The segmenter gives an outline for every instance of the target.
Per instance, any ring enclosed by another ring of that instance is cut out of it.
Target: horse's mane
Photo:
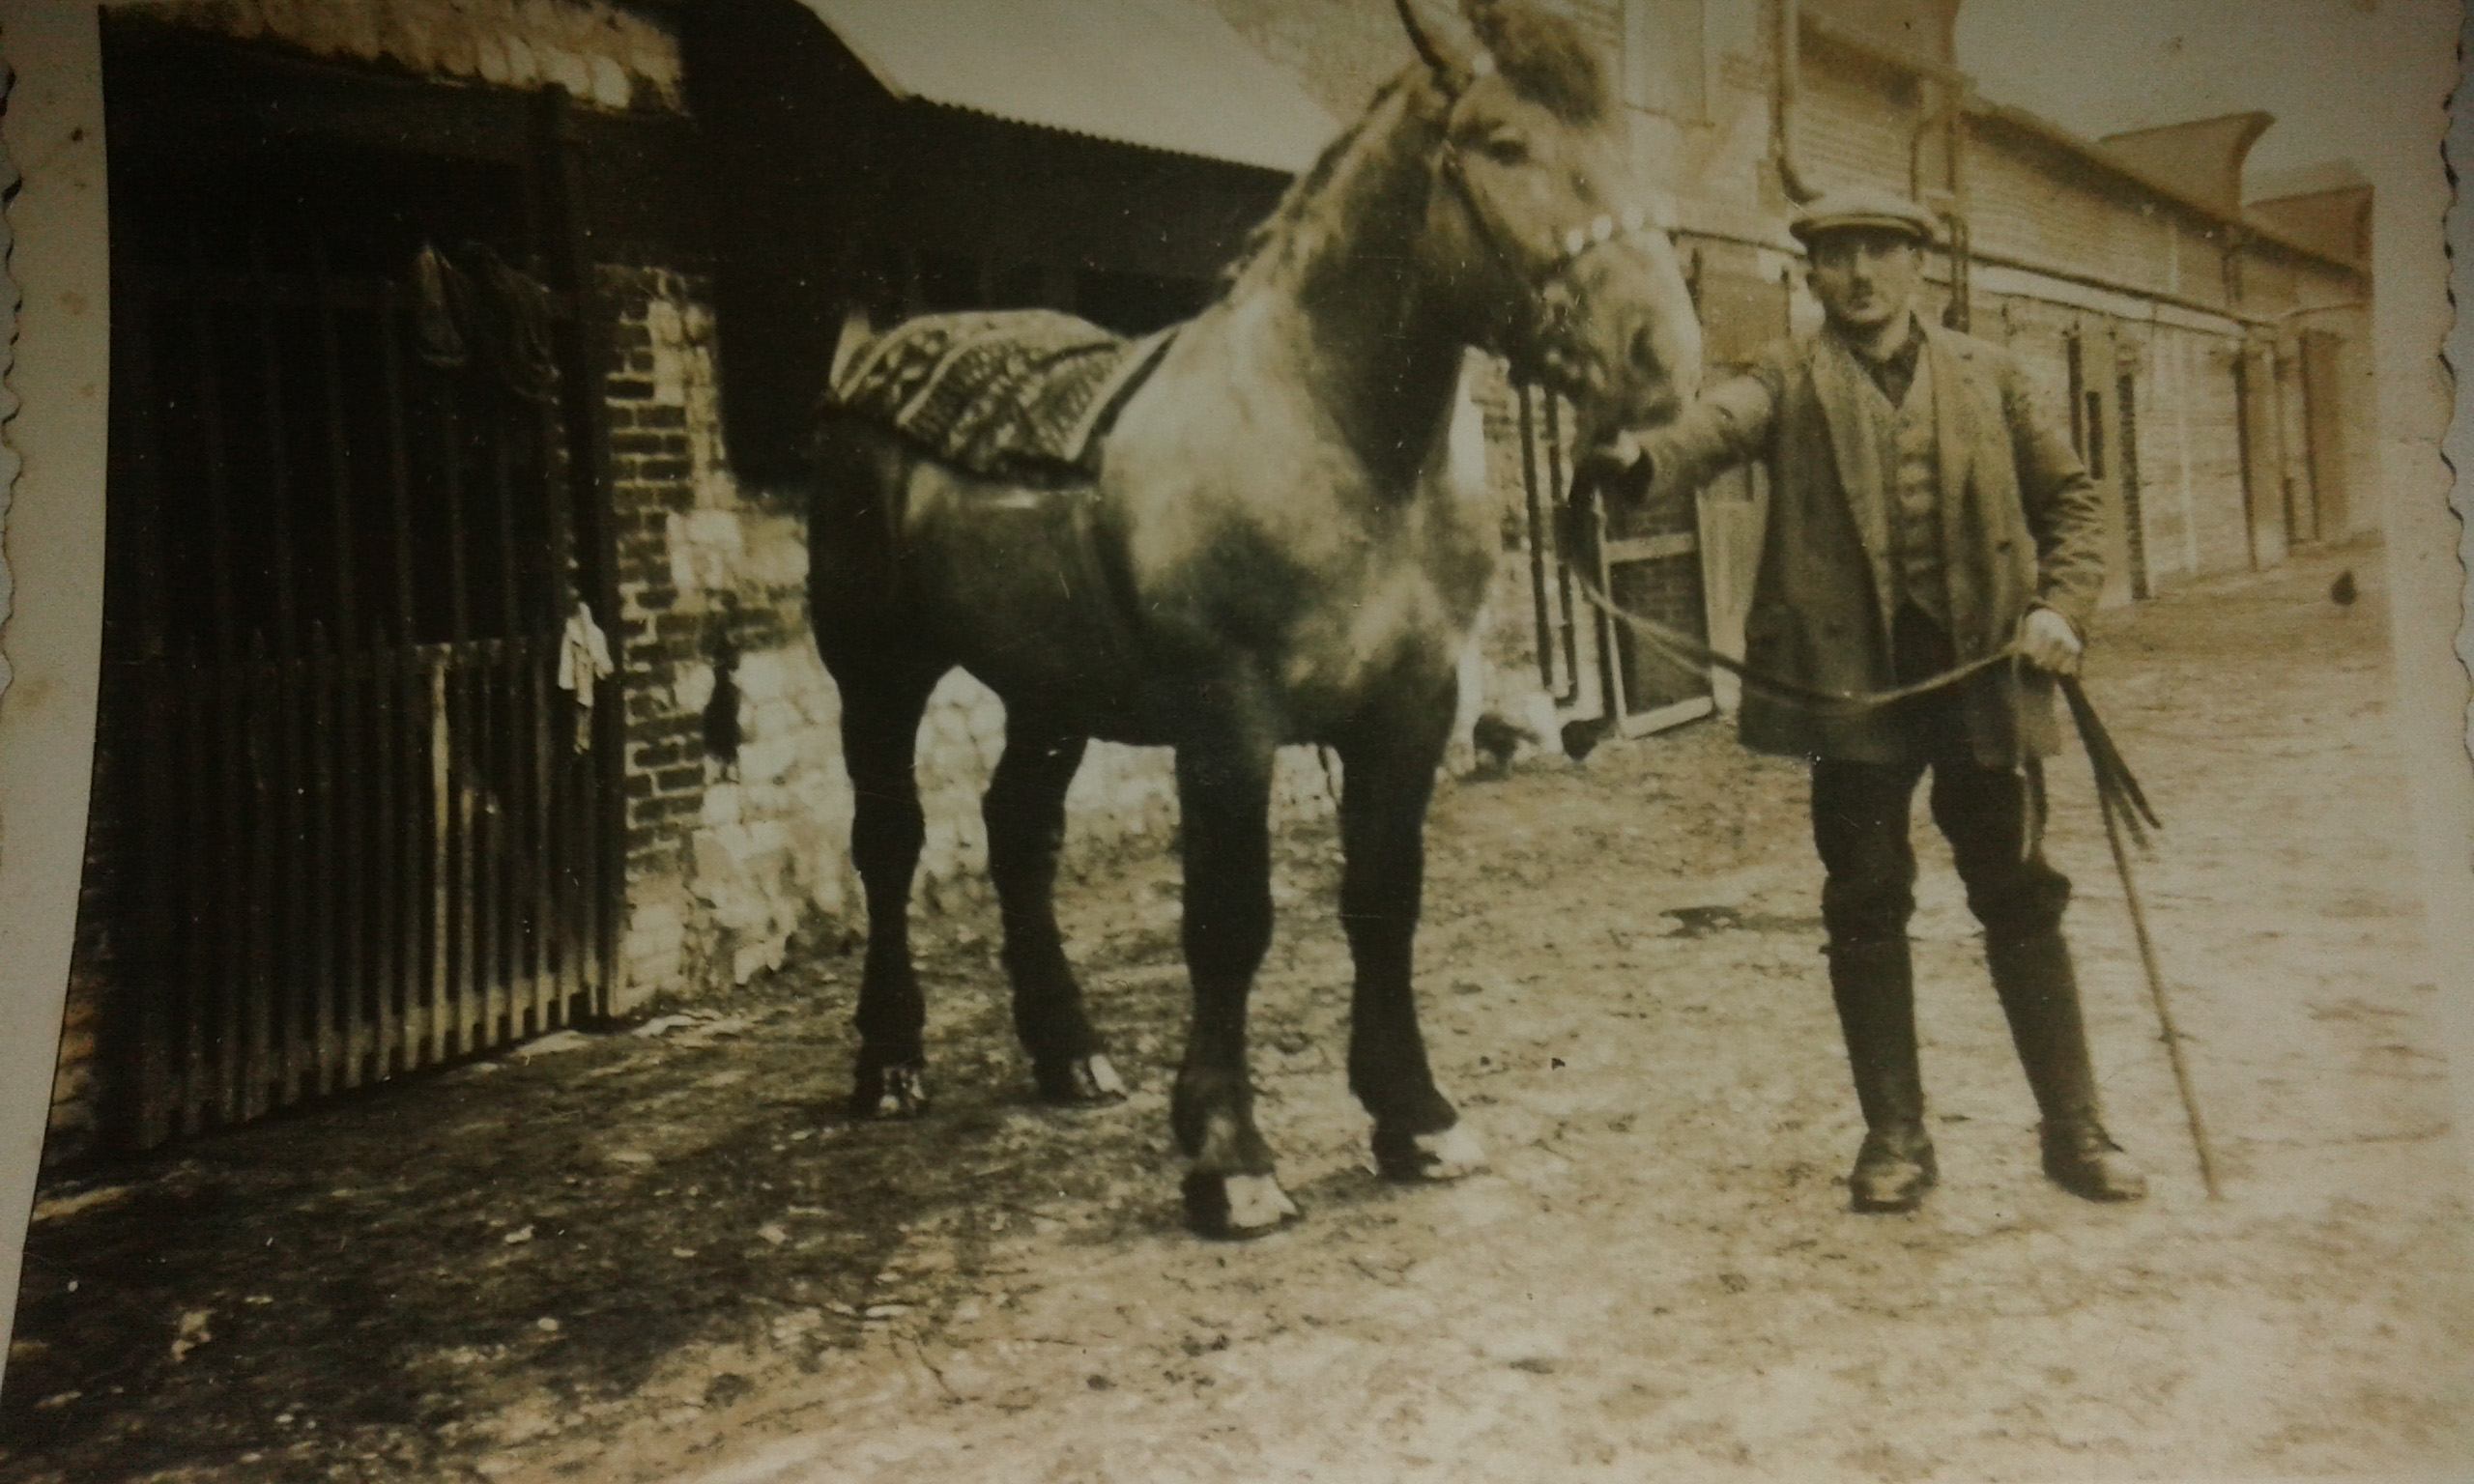
[[[1272,213],[1249,232],[1239,251],[1223,272],[1220,285],[1223,296],[1258,263],[1283,255],[1328,215],[1327,188],[1340,162],[1356,150],[1372,125],[1392,100],[1406,89],[1416,72],[1403,71],[1381,86],[1362,113],[1326,146],[1312,165],[1287,187]]]
[[[1571,125],[1587,128],[1603,122],[1612,103],[1602,62],[1576,26],[1562,14],[1497,0],[1474,0],[1467,10],[1471,25],[1493,58],[1497,71],[1514,90]],[[1223,298],[1256,264],[1291,254],[1326,223],[1328,188],[1341,162],[1356,150],[1386,106],[1406,91],[1432,88],[1425,67],[1414,64],[1381,85],[1363,111],[1323,151],[1312,165],[1289,186],[1273,212],[1251,231],[1220,280]]]
[[[1548,109],[1568,124],[1586,128],[1603,123],[1612,101],[1605,71],[1597,50],[1567,16],[1526,5],[1510,5],[1499,0],[1476,0],[1467,9],[1471,24],[1495,60],[1498,71],[1523,96]]]

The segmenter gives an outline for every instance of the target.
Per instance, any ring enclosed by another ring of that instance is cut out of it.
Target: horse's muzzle
[[[1646,494],[1652,471],[1648,456],[1628,433],[1618,433],[1615,437],[1594,442],[1575,456],[1570,489],[1576,504],[1592,495],[1599,495],[1616,503],[1635,502]]]

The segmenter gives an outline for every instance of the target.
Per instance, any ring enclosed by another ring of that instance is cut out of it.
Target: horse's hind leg
[[[856,1118],[908,1118],[925,1112],[924,1000],[915,976],[908,936],[908,901],[926,830],[912,763],[918,726],[938,673],[924,668],[837,673],[843,696],[842,727],[845,756],[855,797],[850,851],[863,884],[869,921],[867,953],[855,1019],[860,1041],[850,1110]]]
[[[1081,991],[1064,952],[1053,904],[1056,865],[1065,826],[1065,796],[1085,751],[1088,740],[1045,725],[1028,713],[1009,714],[1007,744],[983,801],[992,880],[999,900],[1004,935],[1003,956],[1012,985],[1016,1030],[1032,1060],[1040,1096],[1053,1103],[1091,1104],[1119,1101],[1126,1092],[1086,1016]]]
[[[1419,1024],[1412,977],[1415,932],[1422,907],[1424,824],[1435,772],[1453,709],[1448,688],[1440,702],[1401,708],[1340,748],[1344,771],[1340,825],[1345,859],[1339,909],[1356,968],[1348,1069],[1350,1087],[1374,1119],[1373,1149],[1379,1168],[1389,1179],[1449,1180],[1482,1168],[1483,1153],[1435,1085]]]

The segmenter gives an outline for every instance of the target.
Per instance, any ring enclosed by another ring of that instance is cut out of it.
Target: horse
[[[1395,0],[1417,56],[1296,182],[1117,412],[1096,473],[1058,484],[1010,480],[953,467],[875,419],[820,414],[811,520],[811,624],[842,697],[843,748],[855,798],[850,848],[868,908],[852,1114],[902,1119],[926,1110],[924,1004],[910,957],[907,906],[925,829],[913,770],[915,736],[933,687],[959,665],[1003,699],[1006,740],[982,805],[1016,1026],[1043,1098],[1061,1104],[1115,1101],[1125,1089],[1089,1019],[1052,911],[1066,793],[1090,738],[1173,749],[1193,1022],[1170,1102],[1189,1224],[1206,1237],[1252,1237],[1297,1217],[1253,1115],[1246,1054],[1248,995],[1273,931],[1268,805],[1276,748],[1313,743],[1339,759],[1340,911],[1355,968],[1347,1083],[1370,1117],[1378,1171],[1395,1181],[1449,1181],[1483,1167],[1483,1152],[1435,1084],[1420,1031],[1411,976],[1426,810],[1456,710],[1457,663],[1495,572],[1500,519],[1439,475],[1468,347],[1492,353],[1573,401],[1583,426],[1616,429],[1669,421],[1698,382],[1701,334],[1668,232],[1624,167],[1620,111],[1591,45],[1562,17],[1506,0]]]

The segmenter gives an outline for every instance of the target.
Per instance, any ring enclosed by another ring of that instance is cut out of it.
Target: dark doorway
[[[2145,545],[2137,416],[2138,397],[2136,377],[2130,370],[2120,371],[2117,381],[2121,446],[2120,476],[2124,531],[2131,594],[2134,601],[2143,601],[2152,596]]]
[[[588,582],[592,463],[576,446],[582,351],[555,178],[558,99],[409,84],[111,20],[104,29],[112,214],[113,341],[105,653],[96,813],[117,869],[87,909],[108,917],[113,1125],[121,1142],[144,1146],[533,1035],[602,1006],[610,887],[603,817],[615,776],[561,676],[561,638]]]
[[[2305,523],[2296,539],[2317,541],[2342,539],[2349,528],[2349,494],[2345,472],[2345,425],[2340,379],[2344,341],[2333,331],[2310,329],[2299,336],[2299,360],[2310,491],[2304,505]]]

